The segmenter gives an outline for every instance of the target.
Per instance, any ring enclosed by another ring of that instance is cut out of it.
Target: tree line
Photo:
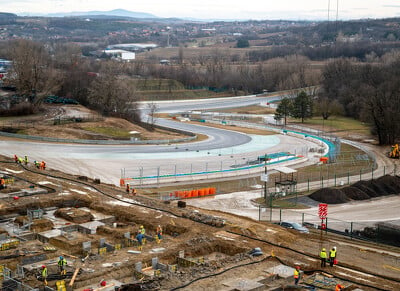
[[[400,81],[400,52],[393,52],[388,54],[378,62],[372,63],[362,63],[343,58],[334,60],[326,64],[322,72],[321,81],[318,91],[315,95],[302,91],[293,98],[283,97],[277,108],[275,115],[276,120],[283,119],[286,126],[288,117],[302,119],[310,118],[314,115],[320,115],[323,119],[327,119],[332,115],[344,115],[364,122],[370,125],[371,133],[378,137],[379,144],[384,145],[398,142],[400,135]]]
[[[321,95],[331,101],[337,101],[343,106],[345,115],[365,122],[371,125],[371,132],[377,136],[380,144],[394,144],[400,137],[400,53],[393,52],[389,54],[379,63],[366,63],[352,62],[347,59],[338,59],[333,61],[326,65],[322,75],[322,87]]]
[[[277,118],[295,117],[303,120],[316,113],[326,119],[333,114],[343,113],[348,116],[370,123],[372,132],[378,136],[380,144],[389,144],[396,141],[400,134],[400,85],[398,81],[400,76],[400,54],[392,50],[381,56],[370,53],[365,62],[344,58],[336,59],[324,65],[322,70],[313,68],[308,58],[297,54],[276,58],[255,64],[246,62],[232,63],[221,50],[214,50],[205,58],[198,57],[200,62],[193,64],[185,61],[184,50],[180,51],[181,62],[176,65],[165,66],[140,60],[130,63],[124,63],[107,60],[98,61],[92,58],[82,57],[82,48],[69,44],[45,44],[22,39],[7,43],[6,50],[0,48],[0,55],[14,62],[7,79],[8,85],[15,87],[19,96],[23,96],[29,106],[38,107],[46,96],[51,94],[74,98],[82,104],[105,115],[122,117],[134,122],[141,120],[135,103],[141,99],[137,80],[156,79],[176,80],[186,87],[202,86],[223,88],[236,94],[244,94],[268,91],[288,90],[313,86],[319,86],[319,92],[301,92],[293,98],[283,100],[277,111]]]

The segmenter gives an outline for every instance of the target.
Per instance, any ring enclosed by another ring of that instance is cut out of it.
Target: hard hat
[[[296,266],[296,269],[300,269],[300,266]]]
[[[140,228],[144,228],[143,224],[142,226],[141,224]]]
[[[42,265],[42,268],[46,268],[46,266],[44,265]]]
[[[322,248],[322,251],[326,251],[326,249],[324,248]]]
[[[61,256],[58,258],[62,260],[63,258],[63,256]]]
[[[333,249],[336,250],[336,246],[334,246]]]

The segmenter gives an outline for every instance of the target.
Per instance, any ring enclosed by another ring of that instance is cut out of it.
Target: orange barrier
[[[121,178],[120,181],[120,185],[122,188],[125,184],[125,180]]]
[[[216,188],[214,187],[210,187],[208,188],[195,189],[191,190],[175,191],[170,193],[170,197],[173,197],[181,199],[190,198],[202,197],[216,194]]]
[[[327,163],[329,159],[327,158],[329,157],[320,157],[320,161],[324,163],[325,165]]]

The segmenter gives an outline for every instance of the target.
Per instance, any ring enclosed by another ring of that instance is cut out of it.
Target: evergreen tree
[[[304,123],[304,119],[312,117],[313,113],[313,101],[311,97],[312,96],[307,95],[307,93],[303,91],[301,91],[293,101],[293,108],[291,114],[292,117],[297,118],[301,118],[302,123]]]
[[[284,124],[286,127],[287,121],[287,117],[291,115],[293,108],[292,100],[289,100],[291,99],[285,97],[285,98],[282,99],[276,110],[274,118],[276,120],[284,119]]]

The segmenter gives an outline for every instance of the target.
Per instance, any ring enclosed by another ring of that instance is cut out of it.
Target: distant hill
[[[17,16],[16,14],[10,13],[0,12],[0,24],[10,24],[15,23]]]
[[[54,17],[58,17],[79,16],[99,16],[97,15],[112,16],[126,17],[137,18],[158,18],[158,17],[154,15],[149,13],[139,12],[134,12],[122,9],[114,9],[116,10],[106,11],[94,11],[80,12],[76,12],[54,13],[48,14],[45,16]]]

